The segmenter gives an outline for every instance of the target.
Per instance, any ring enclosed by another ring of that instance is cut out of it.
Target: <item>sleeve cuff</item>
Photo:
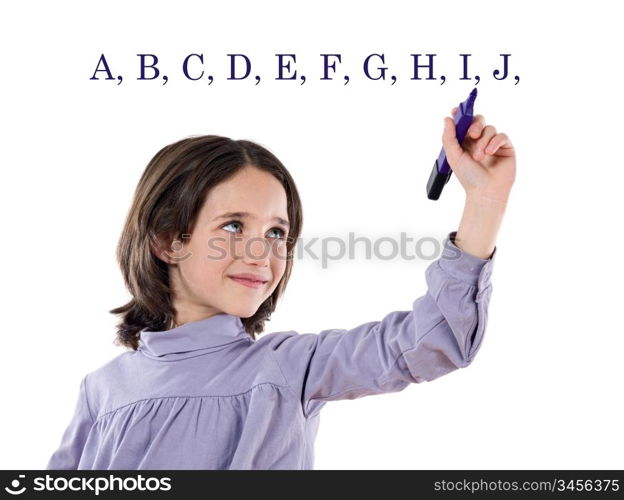
[[[496,246],[493,252],[489,259],[483,259],[467,253],[463,251],[453,243],[457,232],[456,230],[450,233],[445,241],[443,252],[439,260],[440,267],[447,273],[456,279],[467,283],[471,285],[487,285],[490,279],[497,250]]]

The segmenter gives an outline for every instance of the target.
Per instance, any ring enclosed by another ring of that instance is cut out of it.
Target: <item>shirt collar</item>
[[[247,338],[253,342],[251,335],[246,332],[240,317],[225,313],[221,313],[202,320],[186,323],[170,330],[160,331],[151,331],[146,328],[140,332],[140,344],[138,349],[149,358],[172,360],[190,357],[221,349],[230,344]]]

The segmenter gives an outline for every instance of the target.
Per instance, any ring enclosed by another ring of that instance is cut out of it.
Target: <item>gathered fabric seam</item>
[[[140,399],[113,409],[99,415],[97,419],[98,420],[110,414],[132,405],[145,401],[169,399],[188,398],[186,399],[205,398],[228,398],[240,396],[248,393],[257,387],[265,385],[268,385],[281,388],[289,386],[286,386],[269,382],[265,382],[252,386],[249,390],[234,394],[212,395],[204,395],[194,396],[188,395],[166,396],[160,396]]]

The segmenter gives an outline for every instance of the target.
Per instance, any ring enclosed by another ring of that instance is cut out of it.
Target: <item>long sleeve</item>
[[[86,389],[87,375],[82,380],[80,385],[79,394],[73,417],[71,421],[63,434],[59,448],[54,452],[49,461],[46,468],[49,470],[62,469],[69,469],[76,470],[79,464],[83,449],[91,428],[94,422],[88,402]]]
[[[303,413],[307,418],[316,415],[328,400],[353,399],[368,395],[400,391],[409,384],[430,381],[471,363],[481,345],[487,322],[487,313],[492,290],[490,279],[495,258],[496,247],[489,259],[482,259],[464,252],[453,243],[457,231],[448,234],[441,257],[430,264],[425,271],[427,292],[413,302],[412,310],[391,312],[380,320],[362,324],[349,330],[341,329],[322,330],[319,334],[290,332],[276,339],[272,348],[275,359],[292,389],[301,401]]]

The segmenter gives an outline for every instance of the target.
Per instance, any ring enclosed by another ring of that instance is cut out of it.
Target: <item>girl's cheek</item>
[[[286,245],[284,240],[275,239],[275,240],[271,242],[270,247],[271,257],[274,259],[281,259],[285,258],[287,249],[286,250]]]
[[[272,252],[274,260],[276,260],[278,265],[282,270],[285,269],[287,262],[287,246],[284,240],[279,241],[275,242],[272,248]]]
[[[235,252],[236,245],[235,244],[234,238],[229,238],[221,235],[217,236],[215,235],[210,237],[206,243],[206,247],[205,254],[209,263],[223,262],[228,261],[231,259]]]

